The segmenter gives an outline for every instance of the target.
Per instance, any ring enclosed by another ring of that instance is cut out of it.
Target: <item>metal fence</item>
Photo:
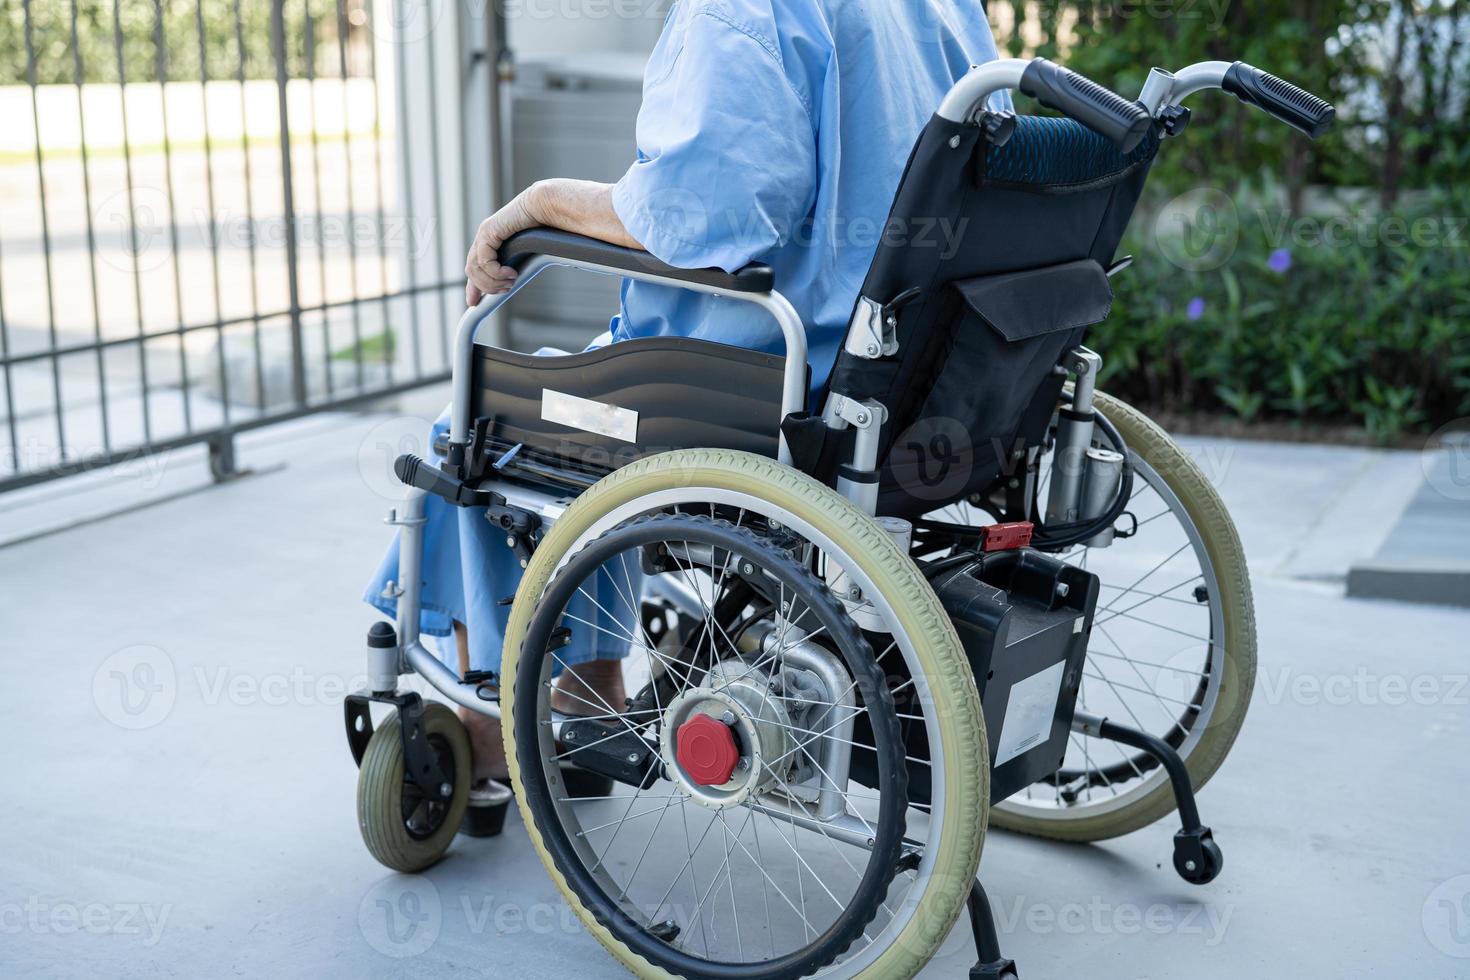
[[[418,0],[235,0],[5,0],[0,57],[0,413],[0,492],[203,442],[217,478],[233,470],[232,436],[244,430],[446,379],[466,204],[451,175],[465,173],[459,117],[439,109],[461,66],[442,71],[435,36],[457,29],[452,8]]]

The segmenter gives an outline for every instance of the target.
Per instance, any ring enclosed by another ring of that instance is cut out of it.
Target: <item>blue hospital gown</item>
[[[637,122],[637,157],[613,191],[613,205],[628,231],[658,258],[677,267],[737,269],[753,261],[766,262],[807,327],[814,393],[825,385],[868,265],[883,235],[892,197],[913,143],[948,89],[970,66],[996,58],[995,44],[980,0],[681,0],[673,6],[645,72],[643,103]],[[468,624],[473,669],[496,670],[508,609],[496,601],[514,592],[521,568],[501,537],[476,510],[461,510],[430,496],[425,537],[422,632],[447,637],[455,620]],[[743,304],[664,286],[626,281],[611,325],[613,340],[666,335],[687,336],[773,352],[783,350],[780,329],[762,312]],[[568,664],[626,653],[606,632],[585,631],[562,653]],[[395,604],[379,596],[398,565],[396,538],[364,598],[390,616]],[[454,664],[452,640],[440,650]],[[1009,96],[998,94],[992,104],[1006,108]]]

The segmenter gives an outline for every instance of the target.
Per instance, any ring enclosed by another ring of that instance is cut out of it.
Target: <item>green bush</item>
[[[84,83],[116,83],[119,79],[119,45],[124,82],[135,83],[201,80],[201,48],[208,79],[232,79],[242,72],[248,78],[274,78],[276,57],[272,47],[271,14],[274,0],[29,0],[11,0],[0,7],[0,85],[21,84],[33,77],[38,84],[73,84],[79,74]],[[340,75],[338,31],[348,40],[348,74],[364,72],[364,55],[354,49],[371,40],[364,26],[372,5],[365,0],[285,0],[282,10],[285,25],[287,74],[304,78],[309,69],[321,77]]]
[[[1431,193],[1386,213],[1347,208],[1328,219],[1295,217],[1277,208],[1238,204],[1234,253],[1228,247],[1231,230],[1214,229],[1221,252],[1193,261],[1168,222],[1139,215],[1123,248],[1139,257],[1135,265],[1116,278],[1114,315],[1089,340],[1105,355],[1105,386],[1126,398],[1163,410],[1229,413],[1246,420],[1286,419],[1312,423],[1356,423],[1380,439],[1434,428],[1470,413],[1470,190]],[[1280,196],[1258,188],[1237,201],[1271,200]]]
[[[1470,416],[1470,192],[1460,189],[1470,165],[1470,50],[1470,4],[1393,0],[1068,0],[1040,5],[994,0],[989,6],[1002,26],[1019,13],[1026,26],[999,37],[1012,54],[1049,56],[1125,94],[1138,93],[1150,66],[1174,69],[1207,59],[1246,61],[1302,85],[1339,107],[1337,126],[1316,143],[1222,93],[1201,93],[1188,102],[1194,114],[1187,133],[1164,147],[1149,180],[1151,195],[1215,193],[1228,202],[1277,201],[1267,208],[1236,203],[1226,208],[1240,218],[1233,253],[1203,260],[1188,247],[1219,228],[1191,227],[1183,243],[1142,208],[1123,250],[1139,256],[1135,266],[1115,280],[1116,312],[1091,341],[1105,356],[1108,387],[1146,408],[1361,426],[1382,440]],[[1311,234],[1335,213],[1332,241]]]

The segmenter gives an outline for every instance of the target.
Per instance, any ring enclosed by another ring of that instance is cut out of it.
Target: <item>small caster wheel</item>
[[[358,820],[364,842],[376,860],[390,869],[407,873],[420,871],[441,859],[464,819],[471,780],[470,744],[466,731],[453,711],[439,702],[430,702],[423,706],[422,728],[443,772],[452,774],[446,793],[430,799],[406,774],[400,716],[396,710],[375,730],[361,760],[357,793]]]
[[[1213,839],[1211,830],[1206,826],[1193,831],[1181,831],[1175,834],[1175,846],[1173,859],[1176,870],[1183,879],[1192,884],[1202,885],[1213,881],[1223,869],[1223,854],[1217,843]]]

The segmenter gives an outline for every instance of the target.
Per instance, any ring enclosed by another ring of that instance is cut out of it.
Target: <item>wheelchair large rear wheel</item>
[[[952,928],[966,899],[978,864],[987,814],[989,765],[978,697],[954,629],[912,561],[875,522],[827,487],[768,459],[739,453],[693,450],[656,456],[627,466],[584,493],[559,519],[538,548],[515,599],[505,647],[503,705],[510,772],[527,829],[546,869],[585,925],[624,965],[643,976],[796,977],[909,977],[926,963]],[[552,709],[552,676],[579,633],[625,649],[628,705],[586,704],[579,722]],[[933,754],[931,807],[911,808],[895,693],[907,695],[904,721],[926,726]],[[557,763],[565,757],[587,767],[600,750],[604,765],[635,767],[607,798],[578,800],[559,785]],[[684,620],[655,641],[644,628],[645,596],[660,590],[683,595]],[[868,603],[859,615],[827,586],[837,568]],[[865,783],[828,773],[845,753],[865,754]]]
[[[1099,575],[1101,590],[1077,707],[1162,738],[1181,754],[1198,791],[1223,763],[1243,724],[1256,674],[1256,640],[1252,597],[1246,561],[1234,523],[1213,485],[1196,461],[1150,419],[1124,402],[1099,392],[1094,407],[1115,425],[1127,445],[1135,473],[1133,494],[1118,527],[1126,531],[1136,522],[1135,534],[1118,538],[1107,548],[1072,547],[1060,557]],[[992,808],[993,825],[1038,836],[1069,841],[1095,841],[1133,832],[1173,812],[1176,803],[1165,774],[1154,759],[1113,742],[1074,732],[1062,770]]]

